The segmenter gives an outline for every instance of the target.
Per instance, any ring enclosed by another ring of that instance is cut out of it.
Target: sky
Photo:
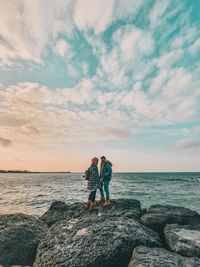
[[[92,157],[105,155],[112,162],[114,171],[162,172],[160,171],[200,171],[200,1],[196,0],[61,0],[33,0],[0,0],[0,169],[17,169],[35,171],[84,171],[88,166]]]

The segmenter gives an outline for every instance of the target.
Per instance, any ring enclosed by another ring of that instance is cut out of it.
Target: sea
[[[23,213],[38,217],[47,211],[53,201],[58,200],[69,204],[76,202],[86,202],[88,195],[87,182],[83,177],[83,173],[0,173],[0,214]],[[140,201],[142,208],[149,208],[152,204],[157,204],[181,206],[192,209],[200,213],[200,173],[143,173],[114,173],[110,185],[110,193],[111,199],[126,198],[136,199]],[[99,191],[97,191],[97,200],[99,197]]]

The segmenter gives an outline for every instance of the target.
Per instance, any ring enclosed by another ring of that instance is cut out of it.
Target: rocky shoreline
[[[48,211],[39,218],[22,214],[0,215],[0,266],[31,266],[35,267],[39,266],[44,267],[48,266],[93,267],[160,267],[166,266],[195,267],[200,266],[200,216],[197,212],[181,207],[157,205],[153,205],[147,210],[141,210],[141,206],[139,201],[134,199],[118,199],[112,201],[112,205],[105,207],[99,205],[98,210],[91,211],[85,207],[85,203],[76,203],[68,205],[60,201],[53,202]]]

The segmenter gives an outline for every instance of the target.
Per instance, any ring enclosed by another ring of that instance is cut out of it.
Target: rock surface
[[[165,226],[164,232],[166,241],[171,250],[175,252],[184,256],[193,257],[200,257],[200,225],[196,226],[187,225],[185,226],[181,226],[177,224],[170,224]]]
[[[144,245],[152,247],[158,247],[162,246],[160,240],[159,235],[143,225],[136,220],[131,218],[120,216],[112,217],[110,218],[106,214],[96,217],[89,216],[88,218],[79,219],[75,219],[68,221],[63,220],[53,225],[49,230],[45,238],[40,243],[38,247],[36,259],[33,267],[43,266],[41,267],[50,266],[91,267],[115,267],[113,266],[127,267],[132,254],[133,248],[139,245]]]
[[[28,265],[32,265],[35,258],[37,247],[40,239],[44,237],[48,229],[46,223],[31,216],[26,215],[22,214],[12,214],[10,215],[0,215],[0,264],[4,266],[21,265],[23,266]]]
[[[170,252],[162,248],[152,248],[141,246],[139,246],[134,249],[132,258],[128,266],[129,267],[196,267],[200,266],[200,259],[195,257],[191,258],[185,257],[172,252]]]
[[[163,231],[166,224],[172,224],[177,223],[181,225],[188,225],[186,224],[196,225],[200,224],[200,215],[196,212],[186,208],[174,206],[152,205],[145,214],[141,216],[140,221],[145,225],[149,227],[153,230],[160,234],[161,238],[163,238]]]
[[[64,202],[58,201],[53,202],[49,209],[40,219],[44,221],[50,226],[59,221],[63,220],[69,220],[77,218],[77,219],[86,218],[92,216],[92,217],[96,217],[100,214],[101,214],[105,217],[106,216],[110,218],[117,217],[121,217],[134,218],[139,219],[139,218],[141,214],[141,206],[139,201],[134,199],[120,199],[116,200],[112,200],[111,205],[106,207],[99,206],[98,211],[96,211],[90,212],[90,210],[85,208],[85,204],[84,206],[83,203],[76,203],[69,205],[65,204]]]

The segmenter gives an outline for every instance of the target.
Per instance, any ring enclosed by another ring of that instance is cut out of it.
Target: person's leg
[[[90,200],[92,200],[92,195],[93,191],[91,191],[89,195],[88,200],[92,201]]]
[[[104,181],[104,188],[106,195],[106,200],[110,200],[109,189],[109,181]]]
[[[99,188],[100,192],[101,197],[104,197],[103,187],[103,183],[100,189]]]
[[[91,202],[95,202],[96,192],[96,190],[95,190],[90,193],[92,193],[91,198]]]
[[[95,206],[94,208],[96,194],[96,190],[95,190],[91,192],[91,203],[90,208],[91,210],[96,208]]]
[[[100,202],[104,203],[105,201],[104,193],[103,188],[103,181],[101,184],[101,187],[99,188],[100,192],[100,196],[101,196],[99,201],[98,199],[98,203],[102,203]]]
[[[106,203],[105,201],[104,206],[106,206],[110,204],[110,200],[109,189],[109,182],[111,181],[104,181],[104,188],[106,195]]]
[[[92,191],[89,195],[86,205],[87,208],[91,207],[90,206],[91,201],[91,197],[92,193],[91,195]]]

